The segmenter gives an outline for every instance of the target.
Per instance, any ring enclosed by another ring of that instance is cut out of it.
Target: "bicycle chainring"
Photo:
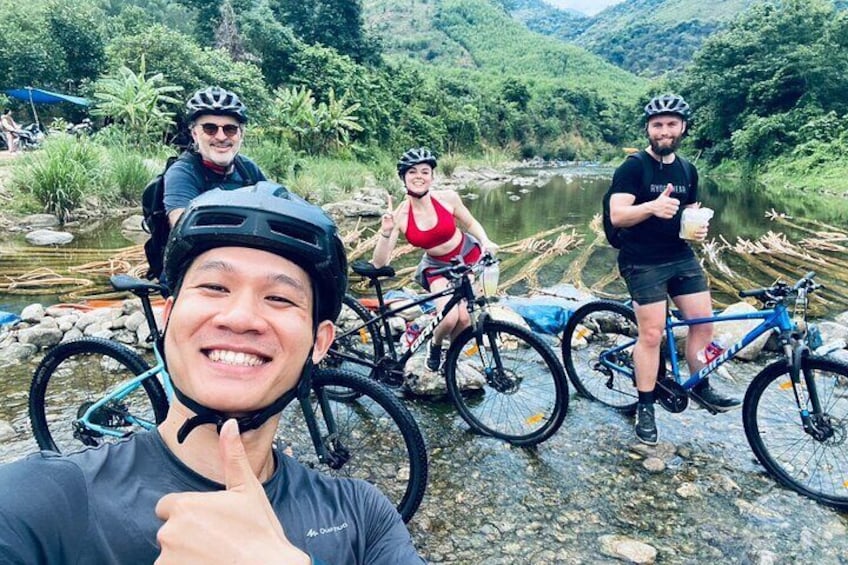
[[[662,377],[657,380],[657,385],[655,392],[657,401],[668,411],[674,413],[679,413],[683,411],[688,407],[689,399],[685,389],[672,378]]]

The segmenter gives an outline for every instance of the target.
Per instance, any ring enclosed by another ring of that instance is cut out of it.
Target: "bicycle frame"
[[[686,390],[690,390],[719,367],[732,358],[742,349],[767,332],[777,331],[781,333],[794,331],[795,325],[790,317],[786,304],[778,303],[772,308],[747,313],[718,315],[688,320],[676,319],[670,312],[666,319],[665,330],[672,373],[676,382]],[[760,324],[751,330],[738,342],[730,346],[717,357],[707,364],[696,373],[683,382],[680,372],[680,366],[673,329],[709,323],[735,321],[740,320],[763,320]],[[617,354],[632,346],[637,341],[633,339],[608,350],[601,355],[600,362],[612,371],[625,372],[633,376],[631,368],[622,366],[617,360]],[[789,354],[794,358],[794,353]]]
[[[774,308],[761,310],[754,312],[735,314],[716,315],[708,317],[688,320],[677,320],[671,315],[667,316],[665,327],[672,373],[677,381],[684,389],[689,390],[719,367],[732,358],[742,349],[766,333],[774,331],[783,332],[790,332],[795,328],[785,304],[777,304]],[[763,320],[760,324],[751,330],[738,342],[728,347],[718,356],[685,381],[681,382],[680,366],[673,329],[709,323],[735,321],[740,320]]]
[[[387,352],[390,360],[403,366],[426,341],[431,338],[437,326],[456,305],[465,300],[475,328],[479,325],[479,315],[475,315],[478,306],[482,311],[487,303],[486,297],[476,297],[473,290],[471,279],[466,272],[459,278],[457,282],[440,291],[432,292],[419,297],[413,301],[394,308],[388,307],[385,302],[381,286],[377,278],[372,279],[377,292],[378,306],[378,314],[369,320],[337,336],[337,340],[360,332],[366,327],[372,327],[385,338],[379,341],[387,343],[389,351],[378,351],[379,359],[375,362],[350,355],[331,347],[328,354],[337,358],[374,369],[378,368],[382,359],[386,358]],[[399,357],[393,340],[391,338],[391,329],[389,325],[389,318],[409,309],[443,296],[452,296],[442,310],[437,312],[433,318],[404,352]]]

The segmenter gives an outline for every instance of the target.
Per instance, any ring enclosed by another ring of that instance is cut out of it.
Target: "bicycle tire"
[[[409,521],[417,510],[425,494],[428,472],[428,461],[424,440],[417,423],[407,408],[385,387],[363,376],[335,369],[317,369],[313,375],[310,401],[318,418],[323,442],[335,448],[341,446],[349,452],[350,458],[341,468],[335,469],[325,462],[320,461],[312,443],[302,409],[295,398],[282,411],[278,428],[278,441],[291,446],[294,456],[304,464],[335,476],[363,479],[375,485],[394,503],[404,521]],[[337,427],[335,437],[327,437],[326,419],[320,407],[321,396],[326,401]],[[343,388],[356,392],[354,400],[341,400],[332,391]],[[341,444],[329,444],[334,441],[341,440]]]
[[[86,445],[98,445],[109,439],[96,433],[75,434],[74,423],[84,408],[104,395],[117,383],[149,370],[149,365],[136,353],[124,345],[108,340],[93,337],[79,339],[56,345],[47,352],[34,373],[29,392],[29,414],[35,439],[41,449],[64,453],[77,450]],[[119,428],[125,433],[140,430],[143,426],[134,426],[122,416],[130,409],[132,415],[154,425],[164,420],[168,407],[166,395],[157,378],[148,378],[143,381],[141,386],[119,404],[109,404],[101,414],[101,425]],[[120,416],[120,422],[113,419]],[[93,355],[100,359],[90,359]]]
[[[848,365],[833,359],[809,356],[802,361],[802,373],[813,376],[819,400],[828,420],[833,435],[818,441],[803,429],[787,364],[784,359],[768,365],[753,379],[746,393],[743,406],[743,420],[746,437],[758,461],[782,485],[814,500],[842,511],[848,511],[848,385]],[[805,409],[813,411],[809,402]]]
[[[582,396],[602,403],[626,414],[635,414],[638,396],[633,373],[632,351],[638,333],[635,314],[632,308],[618,302],[607,300],[600,300],[584,304],[570,316],[563,333],[561,348],[566,373],[576,389]],[[600,367],[600,355],[616,344],[624,345],[631,339],[633,344],[615,354],[614,362],[630,370],[628,373]]]
[[[336,352],[373,363],[382,355],[383,348],[382,337],[373,324],[362,326],[374,318],[371,312],[366,308],[353,296],[345,293],[342,303],[342,310],[336,322],[336,337],[327,355],[321,363],[322,368],[343,370],[357,374],[368,376],[372,368],[343,358]],[[355,332],[349,333],[356,328],[360,330]]]
[[[444,369],[449,394],[460,415],[476,432],[501,439],[520,446],[532,446],[544,441],[556,433],[562,423],[568,408],[568,385],[563,369],[553,350],[540,338],[521,327],[511,323],[488,318],[483,321],[482,339],[478,340],[473,328],[469,327],[456,338],[447,352]],[[494,358],[500,359],[503,371],[498,370],[492,363]],[[473,386],[481,387],[474,392]]]

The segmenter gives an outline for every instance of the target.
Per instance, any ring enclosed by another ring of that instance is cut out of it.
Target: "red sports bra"
[[[408,218],[407,229],[405,235],[408,242],[417,247],[425,249],[431,249],[447,242],[453,237],[457,230],[456,222],[452,213],[439,203],[437,199],[431,198],[437,217],[436,225],[432,229],[425,231],[420,230],[416,224],[413,213],[412,207],[410,204]]]

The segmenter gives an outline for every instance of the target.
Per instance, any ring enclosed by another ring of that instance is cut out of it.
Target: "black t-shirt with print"
[[[645,159],[652,168],[650,187],[647,193],[643,188],[643,164],[640,159],[628,158],[615,171],[612,183],[612,192],[632,194],[636,197],[635,205],[654,200],[665,190],[668,182],[675,186],[671,196],[681,201],[681,207],[673,218],[663,219],[652,216],[641,222],[624,230],[622,246],[619,255],[619,264],[656,264],[684,259],[694,256],[689,244],[679,237],[682,208],[697,201],[698,174],[694,167],[690,168],[691,174],[688,182],[681,160],[675,159],[671,164],[663,164],[652,158]]]

